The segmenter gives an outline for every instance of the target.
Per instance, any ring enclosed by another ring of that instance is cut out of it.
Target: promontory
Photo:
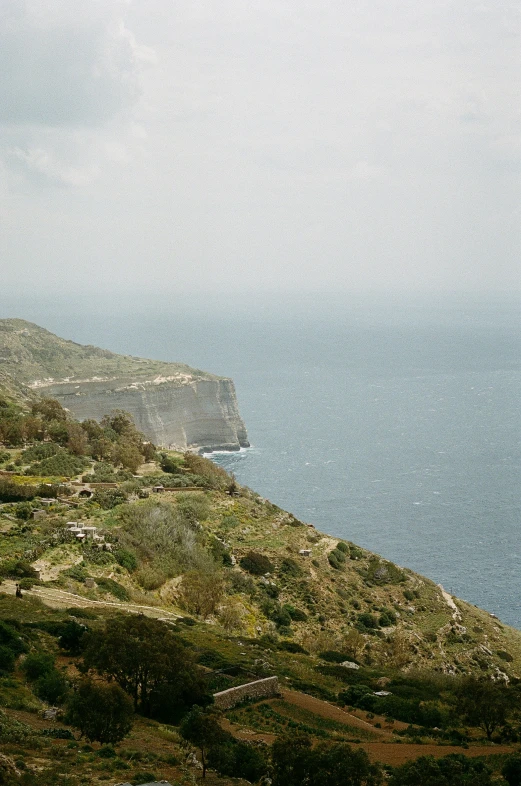
[[[109,411],[119,409],[130,413],[139,429],[155,444],[168,448],[209,450],[238,450],[249,445],[245,426],[239,414],[234,384],[231,379],[213,375],[180,363],[165,362],[118,354],[90,345],[82,345],[59,337],[35,324],[19,319],[1,319],[0,324],[0,383],[11,390],[22,389],[34,395],[55,398],[78,419],[99,419]]]

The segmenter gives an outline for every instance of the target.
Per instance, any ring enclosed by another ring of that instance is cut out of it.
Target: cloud
[[[136,122],[136,112],[142,93],[142,74],[145,67],[155,64],[156,58],[153,50],[140,44],[122,18],[124,7],[115,0],[85,3],[74,0],[50,4],[38,1],[11,0],[0,12],[0,150],[8,167],[14,163],[47,178],[52,182],[78,186],[93,181],[101,167],[90,160],[114,148],[114,142],[103,140],[108,133],[120,138],[133,137],[131,128]],[[109,154],[109,160],[125,161],[128,155],[113,156]]]

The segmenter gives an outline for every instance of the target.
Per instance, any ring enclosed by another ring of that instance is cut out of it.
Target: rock
[[[345,661],[340,663],[341,666],[345,668],[357,670],[361,667],[359,665],[353,662],[347,661]]]
[[[233,380],[224,378],[204,379],[193,377],[167,377],[160,381],[152,375],[151,379],[126,379],[116,378],[105,381],[91,381],[76,383],[56,383],[48,385],[43,392],[56,399],[78,419],[99,419],[106,413],[115,409],[124,410],[132,415],[138,429],[156,445],[184,450],[190,447],[209,452],[217,450],[238,450],[249,445],[246,430],[239,413]]]
[[[4,754],[0,753],[0,783],[9,783],[14,778],[19,778],[21,774],[19,770],[16,767],[15,763],[12,758]]]

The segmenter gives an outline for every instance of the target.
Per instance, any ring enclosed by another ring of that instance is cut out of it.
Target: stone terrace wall
[[[216,706],[221,709],[228,709],[248,698],[260,699],[273,697],[280,693],[278,678],[273,676],[228,689],[214,694],[214,701]]]

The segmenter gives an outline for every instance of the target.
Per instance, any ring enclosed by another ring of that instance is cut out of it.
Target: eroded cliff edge
[[[121,409],[130,413],[141,431],[156,445],[181,449],[236,450],[249,445],[245,425],[240,417],[233,380],[220,377],[177,363],[169,363],[116,354],[96,347],[82,345],[63,339],[36,325],[17,319],[0,320],[0,370],[18,383],[28,386],[34,393],[58,399],[77,419],[99,419],[110,410]]]

